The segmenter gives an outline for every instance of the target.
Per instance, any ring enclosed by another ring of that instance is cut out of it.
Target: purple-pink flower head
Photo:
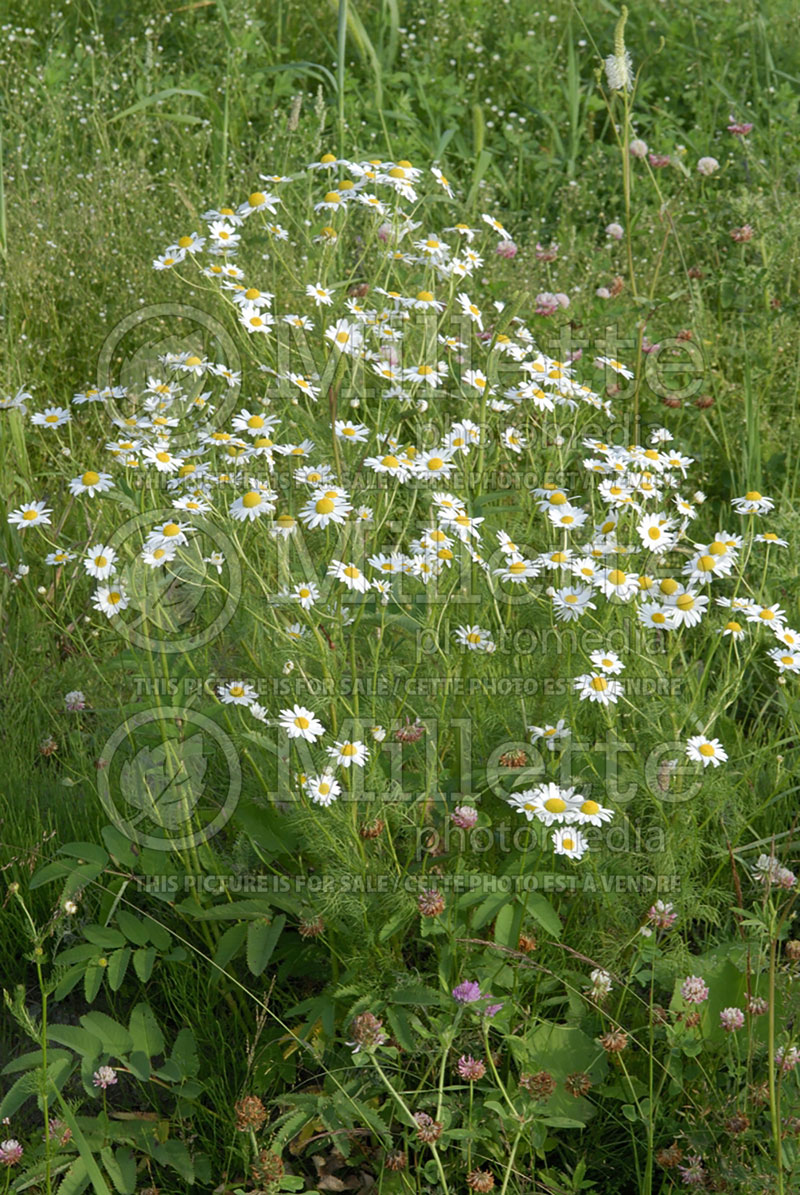
[[[464,981],[452,990],[452,997],[460,1004],[468,1004],[476,1002],[482,998],[479,982],[474,981]]]

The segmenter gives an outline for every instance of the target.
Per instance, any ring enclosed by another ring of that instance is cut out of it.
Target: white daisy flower
[[[290,738],[303,738],[306,742],[315,743],[319,737],[325,733],[325,728],[312,711],[296,704],[290,709],[280,710],[279,717],[280,724]]]
[[[369,757],[369,748],[362,742],[358,740],[352,741],[337,741],[333,746],[327,747],[328,755],[340,766],[348,768],[352,765],[360,767],[364,767]]]
[[[687,741],[686,754],[690,760],[703,763],[704,768],[710,764],[716,768],[729,757],[718,739],[709,739],[703,734],[690,737]]]

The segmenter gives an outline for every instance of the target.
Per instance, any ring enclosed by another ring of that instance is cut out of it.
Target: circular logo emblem
[[[162,707],[143,711],[127,718],[104,744],[98,762],[98,791],[101,802],[115,827],[140,847],[163,851],[181,851],[208,841],[224,827],[235,810],[241,790],[241,765],[230,737],[210,718],[185,707]]]
[[[198,432],[222,426],[233,414],[240,393],[241,359],[235,342],[225,327],[212,316],[200,309],[181,303],[148,304],[121,320],[107,336],[98,357],[98,385],[100,389],[121,387],[138,399],[155,384],[180,383],[180,394],[170,403],[168,415],[180,419],[191,414],[190,424],[171,429],[170,446],[175,449],[197,443]],[[214,379],[216,387],[222,384],[223,393],[208,403],[204,399],[209,387],[208,371],[201,366],[204,360],[224,367],[226,374]],[[106,405],[111,418],[124,419],[131,415],[126,398],[111,398]],[[168,355],[185,363],[175,370],[162,359]]]
[[[236,547],[218,525],[202,517],[165,506],[132,517],[113,532],[108,541],[117,558],[117,580],[124,593],[127,605],[110,622],[129,643],[157,653],[183,653],[197,650],[217,638],[236,612],[242,589],[241,565]]]

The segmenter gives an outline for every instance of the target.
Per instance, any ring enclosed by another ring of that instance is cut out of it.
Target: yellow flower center
[[[255,491],[249,491],[242,497],[242,504],[244,508],[251,509],[257,507],[262,502],[261,495]]]
[[[703,555],[698,559],[697,566],[699,570],[704,572],[713,570],[715,566],[715,561],[712,555]]]
[[[303,730],[308,729],[310,724],[309,719],[301,715],[294,718],[294,723],[299,729]]]
[[[715,756],[715,747],[710,743],[702,743],[699,748],[699,753],[705,757],[709,758]]]
[[[99,474],[93,471],[86,471],[82,477],[82,484],[87,487],[96,486],[100,480]]]
[[[342,749],[342,755],[346,757],[351,757],[357,755],[357,749],[355,745],[351,743],[346,743]]]
[[[672,578],[666,578],[661,581],[659,587],[661,592],[670,597],[678,588],[678,583]]]
[[[108,563],[107,557],[103,555],[99,555],[94,558],[94,563],[96,567],[100,568],[104,568]]]
[[[177,535],[180,533],[180,529],[179,525],[173,522],[165,524],[162,530],[162,534],[166,537],[172,537]]]
[[[608,686],[608,682],[602,677],[594,677],[591,682],[592,689],[597,692],[603,692],[607,690]]]
[[[725,629],[730,632],[735,634],[741,632],[742,629],[741,624],[734,620],[727,622]]]
[[[438,471],[443,467],[444,461],[438,457],[432,457],[427,463],[428,470],[433,471]]]
[[[613,570],[609,573],[608,578],[609,583],[615,586],[620,586],[626,583],[626,575],[622,570]]]
[[[562,813],[566,808],[566,804],[562,798],[556,797],[554,798],[549,798],[544,804],[547,810],[552,813]]]
[[[350,579],[358,579],[361,575],[360,570],[354,566],[349,566],[344,569],[344,575]]]
[[[745,496],[746,500],[753,502],[761,500],[762,496],[760,492],[756,491],[748,491]]]
[[[677,608],[683,611],[688,611],[694,608],[695,603],[693,598],[689,593],[685,593],[680,595],[676,603]]]
[[[600,807],[598,803],[592,800],[586,800],[581,806],[581,812],[588,816],[595,816],[599,811]]]
[[[335,510],[335,504],[333,500],[329,498],[322,498],[317,501],[315,505],[316,512],[320,514],[329,514]]]

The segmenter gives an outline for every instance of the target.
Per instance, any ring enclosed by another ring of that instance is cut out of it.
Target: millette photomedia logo
[[[227,824],[237,805],[241,789],[241,770],[238,754],[229,736],[209,717],[184,707],[162,707],[142,711],[127,718],[106,741],[98,761],[98,795],[114,826],[140,847],[164,851],[182,851],[210,840]]]

